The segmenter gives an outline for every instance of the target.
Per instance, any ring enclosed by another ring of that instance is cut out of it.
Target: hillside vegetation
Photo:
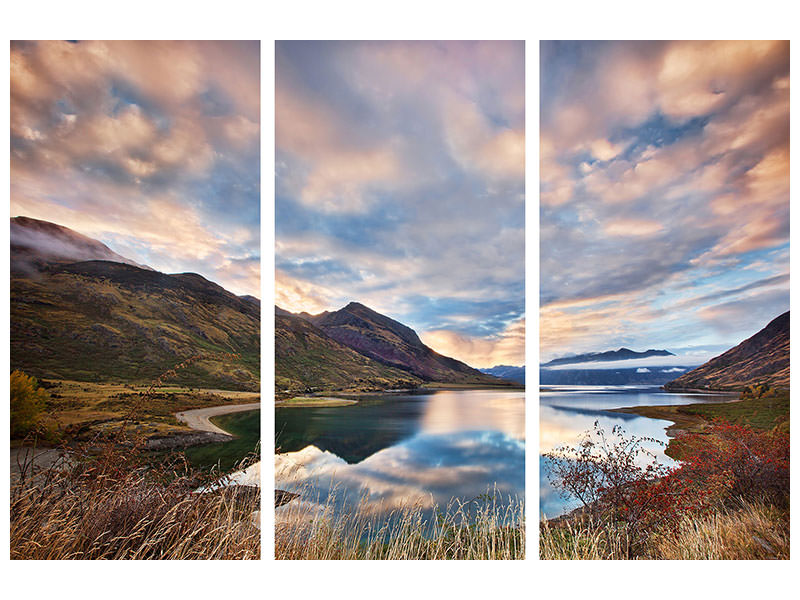
[[[167,366],[197,355],[229,355],[227,360],[200,360],[178,375],[177,383],[255,390],[259,387],[260,315],[257,306],[194,274],[167,275],[125,264],[105,261],[88,261],[47,268],[32,277],[11,275],[11,366],[39,377],[93,381],[147,381],[158,375]]]
[[[169,368],[193,357],[192,363],[175,376],[174,383],[213,388],[258,390],[260,369],[260,304],[255,298],[239,297],[195,273],[163,274],[120,256],[101,243],[56,224],[20,217],[11,220],[11,239],[10,325],[11,367],[39,378],[100,382],[147,382]]]
[[[776,318],[760,331],[733,348],[695,369],[664,385],[666,390],[699,389],[740,391],[750,385],[765,384],[775,388],[789,389],[790,312],[788,311]]]
[[[350,391],[373,391],[402,388],[413,388],[425,384],[446,384],[508,386],[514,384],[483,373],[455,359],[439,354],[424,344],[413,329],[353,301],[341,310],[313,315],[305,313],[293,314],[276,306],[276,387],[279,399],[298,392],[345,390]]]
[[[392,388],[406,388],[419,386],[421,380],[409,373],[377,362],[336,341],[311,323],[297,316],[275,314],[275,352],[276,392],[279,397],[300,392],[328,389],[341,389],[365,391]]]

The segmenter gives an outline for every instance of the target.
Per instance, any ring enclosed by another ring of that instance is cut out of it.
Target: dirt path
[[[222,434],[230,436],[230,434],[212,423],[209,419],[212,417],[228,414],[260,409],[260,402],[235,405],[228,405],[184,411],[176,413],[176,417],[179,421],[196,430]]]
[[[14,484],[20,481],[22,472],[26,472],[26,477],[31,478],[35,481],[41,478],[51,469],[57,469],[70,464],[70,459],[62,450],[50,448],[17,447],[10,450],[11,472],[11,483]]]

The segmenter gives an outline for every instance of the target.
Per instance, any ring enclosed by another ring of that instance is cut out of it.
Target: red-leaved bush
[[[681,465],[677,474],[691,484],[703,487],[723,501],[733,498],[743,498],[747,500],[761,499],[781,505],[788,504],[789,492],[789,467],[790,449],[788,433],[776,430],[764,431],[718,421],[702,433],[684,434],[678,438],[681,450]]]
[[[683,518],[699,516],[715,506],[736,498],[766,500],[779,504],[788,504],[789,480],[789,439],[787,434],[776,431],[762,431],[716,421],[702,433],[682,434],[679,441],[683,453],[681,461],[676,467],[668,467],[659,462],[655,454],[644,447],[644,443],[661,444],[657,440],[626,435],[623,429],[616,426],[609,437],[596,422],[592,432],[586,432],[578,447],[561,447],[545,455],[550,481],[566,497],[579,499],[590,516],[626,529],[632,553],[654,533],[665,534],[676,533]]]

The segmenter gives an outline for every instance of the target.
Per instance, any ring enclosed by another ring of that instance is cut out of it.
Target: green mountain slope
[[[89,381],[148,382],[186,359],[196,357],[189,366],[180,370],[170,382],[199,387],[258,390],[260,366],[260,306],[251,299],[242,299],[194,273],[168,275],[129,264],[104,260],[69,262],[68,252],[61,252],[56,261],[30,244],[20,253],[15,252],[14,232],[12,227],[11,319],[11,367],[39,377]],[[42,228],[37,221],[36,230],[41,233]]]
[[[790,312],[787,311],[772,321],[763,329],[737,346],[697,368],[664,385],[666,390],[693,389],[732,390],[742,390],[749,385],[758,384],[767,384],[771,387],[789,389]]]
[[[340,390],[376,390],[415,387],[421,383],[420,379],[404,371],[381,364],[334,340],[310,322],[276,307],[275,324],[275,362],[276,388],[278,395],[309,391]]]

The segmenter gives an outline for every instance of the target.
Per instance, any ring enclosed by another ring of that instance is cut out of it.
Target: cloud
[[[260,78],[258,42],[74,42],[13,42],[11,54],[11,212],[53,221],[104,241],[117,252],[162,271],[190,270],[200,273],[235,292],[260,295],[259,276],[253,265],[259,254],[259,144]]]
[[[521,318],[511,323],[501,332],[491,337],[481,337],[469,336],[448,330],[439,330],[423,331],[420,336],[423,342],[441,354],[455,358],[477,368],[487,368],[502,364],[511,365],[522,365],[525,361],[525,320]]]
[[[767,312],[788,306],[788,281],[780,280],[788,254],[789,179],[788,144],[789,93],[788,42],[544,42],[542,46],[541,133],[541,285],[543,352],[557,355],[567,351],[608,349],[624,338],[632,346],[675,345],[738,343],[737,337],[759,324]],[[737,325],[712,316],[720,299],[745,307],[762,281],[772,281],[764,310],[747,314],[742,310]]]
[[[523,394],[510,399],[507,394],[484,393],[479,399],[465,399],[454,393],[445,391],[431,395],[419,419],[419,427],[415,435],[374,453],[357,464],[349,464],[333,454],[311,446],[296,452],[275,454],[276,481],[284,489],[307,489],[322,480],[327,483],[319,488],[319,502],[324,505],[330,489],[338,498],[361,504],[361,509],[379,514],[410,505],[426,508],[447,506],[453,497],[469,497],[495,485],[499,485],[500,496],[516,496],[523,492],[525,424],[520,415],[525,411]]]
[[[442,340],[451,334],[486,343],[482,356],[490,356],[507,325],[524,314],[524,44],[516,42],[280,42],[276,49],[276,234],[277,298],[287,309],[316,311],[337,309],[354,299],[415,328],[419,333],[438,332]]]
[[[604,226],[605,233],[610,236],[631,236],[636,237],[640,236],[649,237],[663,230],[663,225],[655,221],[643,219],[629,219],[623,218],[612,221],[608,221]]]

